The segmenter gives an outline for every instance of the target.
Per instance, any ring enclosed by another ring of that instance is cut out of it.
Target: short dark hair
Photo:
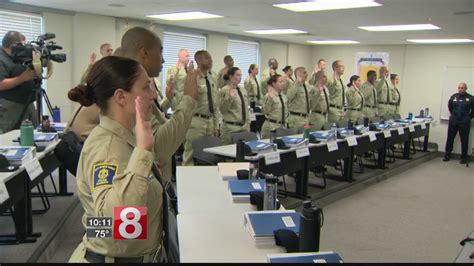
[[[376,77],[377,76],[376,71],[372,70],[369,70],[367,73],[367,79],[369,79],[369,77],[374,76]]]
[[[104,43],[100,45],[100,50],[101,50],[106,46],[111,46],[111,44],[109,43]]]
[[[332,69],[334,70],[337,66],[338,63],[343,61],[339,60],[335,60],[332,64]]]
[[[301,71],[301,70],[305,70],[305,67],[299,66],[301,67],[297,67],[294,71],[295,78],[296,76],[297,78],[297,73]]]
[[[286,73],[288,71],[292,68],[290,65],[285,66],[282,70],[282,71]]]
[[[14,44],[18,42],[21,42],[23,37],[24,37],[20,32],[16,31],[8,31],[4,36],[2,40],[2,47],[7,48],[9,48]]]
[[[322,59],[319,59],[317,63],[318,63],[318,64],[322,62],[326,62],[326,60],[321,58]]]
[[[226,55],[224,58],[224,62],[226,62],[230,60],[234,60],[233,59],[231,55]]]
[[[273,83],[277,82],[278,78],[282,76],[278,74],[275,74],[269,78],[267,82],[267,86],[268,85],[272,86]]]
[[[141,27],[135,27],[128,30],[123,36],[121,40],[121,44],[122,56],[132,58],[143,48],[152,49],[156,44],[161,43],[161,39],[155,34],[151,31],[145,28]]]
[[[392,73],[391,75],[390,73],[390,78],[391,80],[395,80],[398,76],[398,74]]]
[[[348,84],[346,85],[349,87],[351,86],[353,82],[360,78],[358,75],[352,75],[350,79]]]
[[[248,73],[249,75],[251,73],[253,69],[256,69],[254,68],[258,65],[256,64],[252,64],[249,66]]]
[[[84,106],[90,106],[95,103],[101,110],[107,110],[108,106],[107,102],[109,98],[113,96],[116,90],[120,88],[127,91],[131,90],[140,73],[141,65],[135,60],[123,57],[109,56],[101,59],[93,65],[89,74],[88,73],[86,84],[79,85],[72,89],[68,93],[68,98],[73,101],[77,102]]]
[[[210,53],[206,50],[201,50],[197,51],[194,55],[194,60],[197,61],[205,54],[209,54]]]
[[[231,79],[229,78],[232,76],[234,76],[235,72],[241,70],[237,67],[231,67],[233,68],[229,68],[225,74],[223,78],[227,81]]]

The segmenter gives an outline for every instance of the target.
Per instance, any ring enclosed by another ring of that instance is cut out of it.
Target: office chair
[[[196,139],[192,141],[193,151],[193,160],[195,165],[217,165],[218,161],[219,162],[224,160],[213,154],[208,153],[203,151],[203,149],[213,147],[220,146],[220,139],[216,137],[212,136],[204,136]]]
[[[243,131],[241,132],[235,133],[231,135],[231,140],[234,145],[236,143],[240,140],[242,140],[246,142],[248,141],[257,140],[258,138],[256,133],[254,132]]]

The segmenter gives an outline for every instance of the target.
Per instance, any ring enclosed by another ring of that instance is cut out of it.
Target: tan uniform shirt
[[[328,89],[330,94],[330,105],[334,105],[335,106],[339,109],[343,108],[346,103],[345,94],[345,92],[347,89],[346,85],[342,82],[342,79],[336,80],[332,79],[334,80],[328,81],[327,86]]]
[[[268,87],[267,83],[270,77],[270,73],[269,69],[267,69],[263,71],[261,75],[261,91],[262,95],[265,95],[268,91]],[[277,74],[277,72],[274,73]]]
[[[289,111],[298,113],[303,114],[309,115],[310,107],[309,97],[309,93],[312,88],[312,86],[307,83],[305,84],[306,90],[303,85],[297,82],[291,83],[291,85],[286,94],[288,101],[288,105]]]
[[[161,111],[166,112],[171,106],[171,102],[165,97],[164,96],[162,92],[161,80],[157,78],[154,78],[153,81],[155,85],[155,88],[157,92],[157,96],[158,96],[157,100],[160,105]]]
[[[276,92],[273,88],[269,87],[269,92],[264,96],[263,111],[266,118],[266,119],[270,119],[276,121],[280,123],[282,122],[282,112],[283,110],[280,98],[278,92]],[[284,107],[284,112],[285,123],[289,122],[288,121],[288,112],[287,97],[282,93],[280,93],[281,96],[283,101]],[[272,94],[269,93],[272,92]]]
[[[246,89],[248,97],[251,99],[258,100],[258,98],[263,98],[262,95],[262,93],[261,86],[256,78],[251,78],[253,79],[246,79],[244,83],[244,88]]]
[[[88,238],[84,235],[83,242],[88,250],[103,255],[113,257],[138,257],[150,254],[160,246],[163,227],[162,218],[163,214],[162,201],[163,190],[161,185],[153,175],[151,169],[154,158],[153,152],[148,151],[137,148],[134,134],[115,121],[105,116],[100,116],[100,123],[91,133],[84,145],[79,162],[77,175],[78,195],[85,212],[83,219],[84,226],[86,226],[86,217],[114,217],[114,208],[122,206],[138,206],[147,208],[147,240],[115,240],[111,238]]]
[[[362,111],[364,104],[364,98],[361,92],[353,86],[352,86],[347,89],[346,93],[347,105],[347,109],[350,110]]]
[[[219,96],[218,92],[217,83],[215,77],[212,73],[208,75],[209,82],[211,86],[211,90],[214,112],[215,113],[210,113],[209,106],[208,95],[208,91],[205,78],[201,77],[199,81],[198,95],[196,113],[201,115],[212,116],[213,121],[214,125],[214,129],[219,129],[219,118],[220,114],[219,109]]]
[[[71,131],[75,133],[77,137],[78,137],[84,142],[90,134],[93,129],[99,124],[99,117],[100,109],[97,105],[93,104],[94,105],[88,107],[82,106],[82,108],[78,107],[74,113],[70,118],[65,129],[65,133]],[[77,112],[76,118],[72,122],[72,120]]]
[[[395,106],[399,106],[400,104],[401,98],[400,93],[398,89],[399,88],[393,87],[391,87],[391,103],[397,105]]]
[[[295,81],[289,78],[287,78],[287,81],[284,86],[283,93],[286,94],[287,94],[289,88],[293,86],[294,82]]]
[[[249,112],[248,105],[249,107],[249,102],[246,90],[239,88],[240,92],[242,93],[242,97],[244,101],[245,120],[243,120],[242,113],[242,102],[237,90],[235,90],[235,95],[233,96],[230,95],[230,89],[229,84],[220,90],[219,93],[220,110],[224,121],[231,122],[246,123],[250,123]]]
[[[315,87],[310,90],[309,96],[310,98],[310,106],[312,111],[315,112],[325,115],[329,110],[329,92],[328,90],[325,86],[324,89],[320,91]]]
[[[172,66],[174,67],[169,68],[166,75],[166,81],[168,82],[171,78],[173,75],[174,95],[171,105],[172,109],[175,110],[179,104],[184,94],[184,85],[187,73],[185,68],[178,69],[176,66]]]
[[[389,81],[384,78],[380,78],[382,79],[378,79],[375,83],[375,87],[377,92],[378,103],[381,104],[387,104],[391,102],[392,101],[391,88],[389,84]]]
[[[225,68],[223,68],[218,72],[217,77],[217,83],[218,89],[220,89],[227,85],[227,81],[225,80],[224,79],[225,72],[227,69]]]
[[[377,92],[374,85],[367,81],[368,82],[363,83],[361,89],[361,91],[364,97],[364,101],[365,107],[374,108],[376,108],[378,104],[377,99]]]

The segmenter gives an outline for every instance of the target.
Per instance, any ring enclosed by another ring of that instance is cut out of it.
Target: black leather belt
[[[332,104],[330,104],[330,108],[331,107],[339,109],[343,109],[343,107],[334,105]]]
[[[88,250],[86,250],[85,257],[86,260],[91,263],[105,263],[105,256],[100,254],[98,254]],[[125,258],[121,258],[115,257],[114,260],[115,263],[143,263],[143,257]]]
[[[365,107],[372,108],[376,108],[376,106],[366,105],[365,106]]]
[[[245,124],[246,123],[238,122],[224,121],[223,121],[224,123],[232,125],[240,126],[244,126]]]
[[[383,102],[379,102],[379,104],[388,105],[389,105],[389,103]]]
[[[266,118],[266,122],[267,121],[278,124],[282,125],[284,127],[288,127],[286,124],[284,125],[279,121],[271,119]]]
[[[396,106],[398,105],[395,103],[389,103],[389,105]]]
[[[328,114],[326,113],[328,112],[322,112],[314,110],[311,111],[317,113],[324,115]]]
[[[351,108],[347,108],[347,110],[358,111],[362,111],[362,107],[361,109]]]
[[[306,119],[307,115],[307,114],[295,112],[290,111],[289,113],[293,115],[300,116],[301,117],[305,117]]]
[[[197,113],[193,115],[195,116],[206,119],[210,119],[212,117],[208,115],[205,115]]]

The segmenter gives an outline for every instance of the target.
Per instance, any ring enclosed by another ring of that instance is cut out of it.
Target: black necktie
[[[254,79],[257,85],[257,99],[259,100],[261,99],[260,90],[259,81],[258,83],[256,76]]]
[[[345,106],[345,89],[343,84],[342,79],[339,79],[342,89],[342,105],[344,109]]]
[[[390,89],[388,84],[386,80],[385,79],[385,83],[387,88],[387,101],[386,101],[388,105],[390,102]]]
[[[373,90],[374,103],[374,107],[377,107],[378,105],[377,96],[376,89],[375,88],[371,89]]]
[[[326,102],[327,108],[326,107],[327,111],[328,113],[329,111],[330,105],[327,93],[326,94],[326,90],[324,87],[323,90]]]
[[[154,99],[155,104],[160,111],[163,112],[163,110],[159,102],[159,99]],[[153,79],[153,83],[158,97],[160,97],[160,93],[156,85],[156,83]]]
[[[364,97],[358,88],[357,91],[359,95],[361,98],[361,105],[360,109],[362,110],[364,105]]]
[[[306,104],[306,114],[309,114],[310,111],[309,102],[308,92],[305,84],[303,84],[304,92],[305,92]]]
[[[205,77],[207,90],[208,102],[209,111],[211,114],[212,116],[214,113],[214,109],[212,97],[212,92],[211,85],[208,79],[207,74]]]
[[[242,93],[239,87],[237,85],[237,91],[240,98],[241,104],[242,119],[245,124],[246,121],[246,110],[244,98]]]
[[[283,99],[281,93],[279,93],[279,97],[281,104],[282,108],[281,112],[282,110],[282,117],[281,121],[283,126],[285,127],[286,123],[285,118],[285,107]]]
[[[395,91],[398,95],[398,100],[397,104],[399,107],[401,100],[401,96],[397,88],[395,88]]]

